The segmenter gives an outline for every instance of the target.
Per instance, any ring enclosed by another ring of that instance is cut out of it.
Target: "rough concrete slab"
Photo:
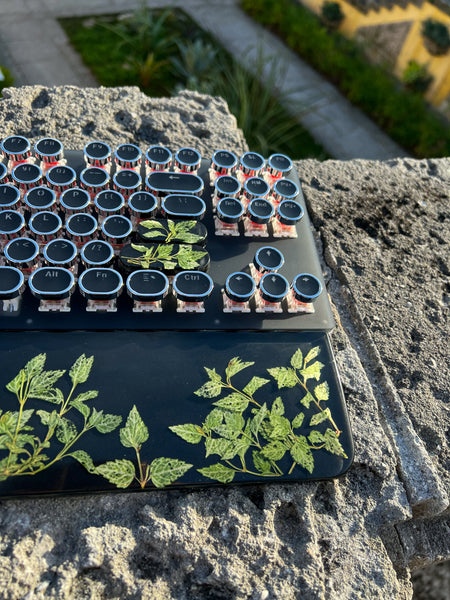
[[[384,430],[372,384],[359,358],[363,345],[345,304],[337,278],[329,267],[324,268],[342,324],[333,333],[333,343],[341,372],[355,438],[355,464],[340,480],[307,484],[231,487],[186,493],[169,491],[0,502],[0,589],[4,600],[57,598],[75,600],[85,598],[190,600],[225,599],[342,600],[410,600],[412,589],[403,554],[385,546],[385,531],[396,532],[395,525],[412,519],[412,512],[403,483],[397,473],[398,458]],[[222,100],[185,92],[173,99],[149,99],[134,88],[97,89],[25,87],[8,89],[0,103],[1,136],[16,132],[35,140],[42,135],[58,135],[67,148],[80,148],[94,136],[114,145],[128,140],[144,148],[157,140],[174,149],[183,144],[193,145],[209,156],[219,144],[241,153],[247,146]],[[318,163],[309,164],[309,176],[322,175]]]

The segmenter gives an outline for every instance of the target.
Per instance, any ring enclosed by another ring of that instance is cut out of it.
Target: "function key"
[[[139,168],[141,163],[142,153],[139,147],[133,144],[127,143],[119,145],[116,149],[114,153],[116,165],[120,168],[133,169]]]
[[[299,189],[297,185],[292,181],[288,179],[279,179],[274,183],[272,195],[275,202],[278,203],[284,200],[294,200],[298,197],[299,193]]]
[[[149,191],[159,198],[163,197],[164,195],[177,193],[186,194],[201,195],[204,185],[202,179],[195,174],[187,173],[178,173],[172,172],[154,171],[148,175],[146,182]]]
[[[192,148],[187,147],[179,149],[176,153],[174,161],[174,165],[176,169],[182,172],[189,173],[196,173],[201,165],[201,156],[199,152]]]
[[[4,163],[0,162],[0,184],[7,184],[9,181],[8,171],[6,166]]]
[[[50,168],[47,172],[46,176],[48,184],[57,194],[59,196],[63,191],[72,187],[76,185],[76,173],[74,169],[68,166],[62,165],[57,165]]]
[[[246,313],[250,312],[249,302],[254,295],[256,290],[256,285],[251,276],[244,272],[235,272],[228,276],[228,277],[225,283],[223,302],[224,300],[224,306],[223,311],[227,313],[236,312],[241,312]]]
[[[36,158],[45,164],[49,166],[53,165],[59,162],[63,159],[63,144],[59,140],[52,138],[41,138],[35,145],[34,150]]]
[[[282,200],[278,205],[276,219],[273,223],[273,236],[279,238],[283,237],[290,238],[297,238],[296,224],[301,220],[304,214],[303,208],[298,202],[291,200]]]
[[[266,198],[270,191],[270,188],[266,181],[260,177],[250,177],[245,181],[244,186],[244,195],[247,201],[248,202],[255,198]]]
[[[289,306],[289,312],[314,312],[312,304],[322,292],[322,285],[319,279],[313,275],[308,273],[301,273],[294,278],[292,285],[292,291]]]
[[[162,199],[161,208],[163,216],[167,216],[168,218],[185,219],[200,219],[203,217],[206,210],[206,206],[203,200],[197,196],[187,195],[171,194]]]
[[[92,197],[101,191],[107,189],[109,185],[110,179],[108,172],[106,170],[99,167],[88,167],[81,172],[80,177],[81,187],[87,191]]]
[[[214,183],[214,187],[213,204],[216,205],[218,200],[222,198],[231,197],[239,198],[240,193],[241,185],[237,178],[231,175],[222,175],[217,178]]]
[[[43,244],[55,238],[60,234],[62,227],[62,220],[56,213],[48,211],[42,211],[34,214],[30,219],[28,225],[30,230],[35,238],[37,239],[38,243]]]
[[[65,239],[54,239],[47,243],[43,249],[43,257],[48,266],[56,266],[71,269],[77,264],[77,247],[72,241]]]
[[[116,301],[122,290],[123,286],[123,280],[121,276],[117,271],[107,268],[92,268],[83,272],[78,281],[80,293],[88,300],[86,310],[89,312],[117,312]]]
[[[75,286],[75,279],[73,274],[67,269],[59,267],[41,267],[32,273],[28,282],[31,293],[40,301],[39,311],[70,312],[70,297],[74,290]]]
[[[56,196],[55,192],[47,187],[40,186],[31,189],[27,192],[24,199],[25,205],[32,214],[45,210],[50,211],[56,207]]]
[[[154,270],[139,270],[130,274],[126,282],[127,292],[130,297],[134,300],[133,312],[162,312],[161,302],[168,293],[169,285],[169,281],[164,273]]]
[[[142,182],[140,174],[135,171],[131,169],[120,169],[113,177],[113,185],[114,189],[121,193],[126,201],[130,196],[130,195],[137,191],[141,188]]]
[[[266,273],[261,279],[259,285],[259,294],[257,298],[257,305],[256,312],[264,313],[265,312],[282,312],[282,308],[281,304],[283,300],[289,292],[289,283],[283,276],[278,273]]]
[[[109,166],[111,162],[111,149],[106,143],[99,141],[92,141],[85,145],[84,150],[84,159],[86,164],[92,166],[99,167],[103,168]]]
[[[154,195],[149,192],[139,191],[131,195],[128,201],[128,206],[131,214],[132,222],[137,223],[141,221],[155,216],[158,208],[158,204]]]
[[[0,212],[0,240],[5,241],[20,237],[25,231],[25,219],[21,213],[11,210],[4,210]]]
[[[11,266],[15,266],[23,272],[25,276],[29,275],[32,269],[37,267],[39,263],[39,247],[36,241],[32,239],[23,237],[11,240],[4,248],[4,255],[8,264]]]
[[[108,267],[112,265],[114,258],[114,249],[108,242],[101,240],[91,240],[84,245],[81,250],[81,260],[86,268],[103,267]]]
[[[293,168],[293,164],[291,160],[288,156],[281,154],[277,153],[270,156],[268,160],[267,169],[268,174],[273,178],[287,177]]]
[[[73,187],[66,190],[61,194],[59,202],[61,207],[67,216],[75,213],[87,211],[90,209],[91,201],[89,193],[87,191],[77,187]]]
[[[247,216],[244,222],[245,232],[244,236],[251,237],[268,237],[269,233],[268,232],[267,225],[271,220],[275,212],[275,210],[271,202],[263,198],[255,198],[248,204]]]
[[[127,243],[132,233],[132,224],[129,219],[121,215],[111,215],[102,221],[101,230],[102,234],[106,241],[111,244],[117,253],[119,252],[123,245]]]
[[[211,167],[217,174],[222,175],[227,174],[231,175],[236,169],[238,163],[238,159],[233,152],[225,150],[219,150],[213,153]]]
[[[119,214],[123,213],[125,206],[125,202],[123,196],[118,191],[112,190],[105,190],[98,193],[95,198],[94,203],[97,214],[101,217],[107,217],[114,213]]]
[[[91,215],[87,213],[75,213],[68,218],[65,225],[68,235],[77,245],[81,245],[97,237],[97,220]]]
[[[2,184],[0,187],[0,210],[10,209],[11,210],[15,210],[19,209],[20,194],[18,189],[14,186],[9,184]]]
[[[263,157],[259,154],[254,152],[245,152],[240,158],[240,171],[247,177],[254,177],[260,175],[265,165],[265,161]]]
[[[146,152],[146,163],[149,169],[156,171],[169,170],[172,162],[172,153],[166,147],[155,145],[148,148]]]
[[[258,249],[255,254],[252,267],[252,275],[256,276],[258,282],[262,274],[270,272],[275,272],[283,266],[284,262],[284,255],[274,247],[266,246]]]
[[[245,210],[241,202],[235,198],[222,198],[217,205],[217,215],[214,220],[215,222],[215,231],[216,235],[221,236],[229,235],[234,236],[240,236],[238,223],[241,220]]]
[[[12,179],[18,186],[22,196],[24,195],[27,190],[41,185],[43,181],[42,173],[41,169],[37,165],[24,162],[19,164],[12,169]]]
[[[203,303],[209,297],[212,292],[214,285],[212,278],[206,273],[198,271],[182,271],[175,276],[173,280],[173,292],[177,299],[177,312],[205,312]]]
[[[0,313],[12,313],[20,311],[21,296],[25,288],[25,279],[23,273],[17,268],[10,266],[0,266]]]
[[[28,139],[22,136],[9,136],[3,139],[0,146],[4,156],[8,159],[11,167],[22,162],[25,162],[31,155],[31,145]]]

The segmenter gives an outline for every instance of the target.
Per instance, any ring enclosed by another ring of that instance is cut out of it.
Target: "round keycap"
[[[75,213],[66,220],[66,229],[69,235],[77,241],[88,241],[96,236],[97,232],[97,220],[91,215],[87,213]]]
[[[180,171],[187,172],[196,172],[200,168],[201,164],[201,156],[199,152],[192,148],[186,147],[178,150],[175,155],[175,165]]]
[[[169,281],[164,273],[154,270],[140,270],[131,273],[127,279],[126,283],[128,295],[135,300],[143,302],[155,302],[163,299],[167,294],[169,287]]]
[[[55,213],[47,211],[42,211],[34,214],[29,221],[29,230],[41,241],[49,240],[57,236],[62,227],[62,222],[59,216]]]
[[[13,161],[17,161],[26,160],[31,154],[31,147],[30,143],[28,139],[22,136],[14,136],[9,136],[3,139],[0,146],[3,153],[7,158]]]
[[[299,203],[292,200],[283,200],[277,207],[277,217],[280,223],[284,225],[293,226],[302,218],[304,213],[303,209]]]
[[[155,216],[158,206],[157,201],[154,195],[149,192],[139,191],[131,195],[128,201],[129,208],[132,215],[138,218],[143,218],[145,219],[150,217]]]
[[[300,302],[307,303],[313,302],[320,294],[322,290],[322,285],[318,278],[313,275],[307,273],[303,273],[296,276],[293,281],[292,288],[293,289],[295,298]]]
[[[41,185],[42,181],[42,171],[37,165],[33,164],[26,163],[22,163],[13,168],[12,174],[12,178],[14,182],[18,185],[20,189],[29,189],[33,187]]]
[[[218,202],[217,209],[217,216],[220,221],[231,224],[239,222],[243,215],[245,210],[243,205],[238,199],[234,198],[223,198]]]
[[[84,150],[84,154],[85,162],[90,165],[99,167],[103,166],[107,164],[111,161],[111,149],[106,143],[99,141],[92,141],[85,145]]]
[[[107,268],[91,268],[82,273],[78,281],[81,294],[88,299],[97,300],[111,300],[116,298],[120,295],[123,285],[123,280],[120,274],[115,270]]]
[[[9,184],[2,184],[0,187],[0,210],[9,209],[13,210],[17,208],[20,198],[20,193],[18,189],[14,186]]]
[[[99,167],[88,167],[81,172],[80,177],[81,186],[85,189],[92,194],[97,193],[102,190],[107,188],[110,179],[109,175],[107,171]]]
[[[236,272],[229,275],[225,283],[225,292],[229,299],[235,302],[248,302],[254,294],[256,290],[256,285],[251,276],[244,272]]]
[[[285,297],[289,290],[289,283],[283,276],[278,273],[266,273],[261,279],[259,284],[260,294],[263,299],[264,300],[271,303],[280,303]]]
[[[270,187],[265,180],[259,177],[251,177],[247,179],[244,185],[244,194],[248,200],[251,200],[258,197],[263,198],[267,196],[270,191]]]
[[[131,169],[122,169],[114,174],[113,181],[114,189],[121,193],[126,199],[134,192],[138,191],[142,184],[142,180],[140,175],[135,171]]]
[[[240,168],[243,172],[245,174],[249,176],[258,176],[261,172],[265,164],[265,160],[260,154],[253,152],[245,152],[240,158]]]
[[[236,168],[238,163],[238,159],[232,152],[225,150],[218,150],[213,153],[211,166],[214,171],[221,174],[231,174]]]
[[[112,264],[114,257],[114,251],[110,243],[103,240],[91,240],[84,245],[81,250],[81,259],[86,268],[99,267],[107,267]]]
[[[50,266],[59,266],[69,268],[75,264],[77,260],[77,247],[72,241],[64,239],[54,239],[47,243],[43,250],[43,256],[46,263]]]
[[[121,167],[131,169],[139,166],[141,161],[142,153],[139,147],[133,144],[126,143],[118,146],[115,150],[114,154],[116,163]]]
[[[46,176],[49,186],[57,192],[61,192],[68,188],[73,187],[76,183],[76,174],[75,170],[68,166],[62,165],[57,165],[50,168],[47,173]]]
[[[284,256],[280,251],[273,247],[267,246],[258,249],[253,260],[253,263],[257,270],[262,273],[269,272],[274,272],[281,268],[284,263]]]
[[[248,217],[253,223],[260,224],[265,224],[269,223],[275,212],[273,205],[267,200],[263,198],[257,198],[250,201],[248,208]]]
[[[26,206],[33,214],[40,211],[49,211],[56,206],[56,196],[55,192],[47,187],[39,186],[28,190],[24,198],[24,201]]]
[[[220,198],[229,197],[237,197],[240,192],[241,186],[237,178],[231,175],[222,175],[216,179],[214,183],[215,193],[216,197]]]
[[[206,206],[203,200],[197,196],[189,195],[185,195],[171,194],[162,199],[161,210],[162,208],[162,214],[170,218],[183,219],[201,219],[205,212]]]
[[[28,282],[30,290],[35,297],[45,300],[62,300],[69,297],[73,292],[75,284],[75,279],[72,273],[67,269],[59,267],[41,267],[32,273]]]
[[[269,173],[272,177],[286,177],[291,171],[293,167],[293,164],[290,158],[285,155],[277,153],[270,156],[268,160],[267,169]]]
[[[39,255],[39,247],[35,240],[28,238],[17,238],[12,240],[5,246],[4,251],[5,258],[7,259],[8,263],[19,268],[26,269],[31,268],[37,264]]]
[[[82,212],[88,210],[90,205],[90,197],[87,191],[83,189],[77,187],[73,187],[66,190],[61,194],[59,202],[61,207],[68,215],[72,214],[76,212]]]
[[[121,215],[112,215],[106,218],[105,218],[101,226],[101,232],[106,241],[112,244],[122,244],[127,242],[132,232],[132,224],[129,219]]]
[[[94,202],[95,207],[96,211],[99,215],[108,216],[114,213],[118,213],[122,212],[125,206],[125,201],[123,196],[118,191],[112,190],[103,190],[96,195]]]
[[[17,236],[22,234],[25,230],[25,220],[22,214],[12,210],[5,210],[0,212],[0,238],[4,240],[7,239],[12,239]]]
[[[173,289],[174,293],[178,299],[187,302],[201,302],[210,296],[214,286],[213,281],[209,275],[203,272],[197,271],[182,271],[175,276],[173,282]]]
[[[156,171],[162,170],[166,170],[170,169],[171,164],[172,160],[172,153],[166,147],[155,145],[148,148],[146,152],[146,162],[149,168]]]
[[[46,163],[55,163],[63,158],[63,144],[59,140],[52,138],[41,138],[35,145],[34,149],[36,158]]]
[[[280,202],[286,199],[291,200],[295,200],[299,194],[299,188],[295,183],[288,179],[280,179],[275,182],[273,189],[273,197],[276,202]]]
[[[15,267],[9,266],[0,266],[0,300],[9,300],[17,297],[24,291],[24,276],[22,272]]]
[[[9,182],[9,177],[7,168],[5,164],[1,162],[0,163],[0,184],[5,184]]]

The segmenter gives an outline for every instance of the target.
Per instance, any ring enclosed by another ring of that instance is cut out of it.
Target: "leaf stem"
[[[306,392],[310,394],[313,399],[313,401],[316,406],[320,411],[320,412],[324,412],[324,410],[320,405],[319,401],[317,400],[315,396],[308,388],[305,382],[300,380],[297,375],[296,373],[295,376],[298,383],[303,387]],[[335,429],[336,434],[339,438],[339,436],[342,432],[343,431],[339,430],[333,418],[330,416],[328,419]]]

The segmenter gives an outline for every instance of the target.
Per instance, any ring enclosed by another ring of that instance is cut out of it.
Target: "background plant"
[[[445,24],[433,19],[426,19],[422,25],[422,35],[433,43],[436,48],[434,48],[436,53],[446,53],[450,45],[450,34],[448,29]]]
[[[321,14],[325,21],[336,26],[337,26],[343,21],[344,17],[341,6],[338,2],[325,1],[321,8]]]
[[[0,66],[0,92],[6,87],[10,87],[14,84],[14,80],[10,72],[6,67],[2,66]]]
[[[297,465],[312,474],[314,470],[314,452],[321,450],[346,458],[346,454],[339,440],[341,432],[334,421],[329,408],[324,408],[323,403],[329,400],[329,387],[327,382],[320,383],[310,390],[309,380],[319,381],[323,364],[315,360],[320,351],[320,347],[314,347],[304,358],[301,349],[297,350],[291,358],[289,367],[275,367],[267,370],[277,383],[279,389],[297,387],[301,390],[300,404],[311,413],[307,418],[305,411],[301,411],[292,418],[288,418],[282,398],[278,396],[269,407],[266,403],[260,404],[254,396],[258,390],[269,383],[269,379],[253,376],[242,389],[235,386],[231,378],[256,363],[243,361],[238,357],[232,358],[226,368],[224,377],[211,368],[204,367],[209,379],[194,394],[207,399],[219,398],[224,393],[228,394],[213,402],[214,407],[200,425],[189,423],[170,427],[170,430],[187,442],[193,444],[204,443],[206,457],[218,454],[220,461],[197,470],[208,478],[224,483],[232,482],[237,472],[263,477],[278,477],[292,473]],[[286,461],[282,462],[285,457],[290,457],[290,468],[285,467]],[[301,433],[300,428],[305,427],[313,428]]]
[[[403,73],[403,82],[412,90],[419,93],[425,93],[433,80],[433,76],[428,71],[426,65],[419,64],[417,61],[409,61],[408,65]]]

